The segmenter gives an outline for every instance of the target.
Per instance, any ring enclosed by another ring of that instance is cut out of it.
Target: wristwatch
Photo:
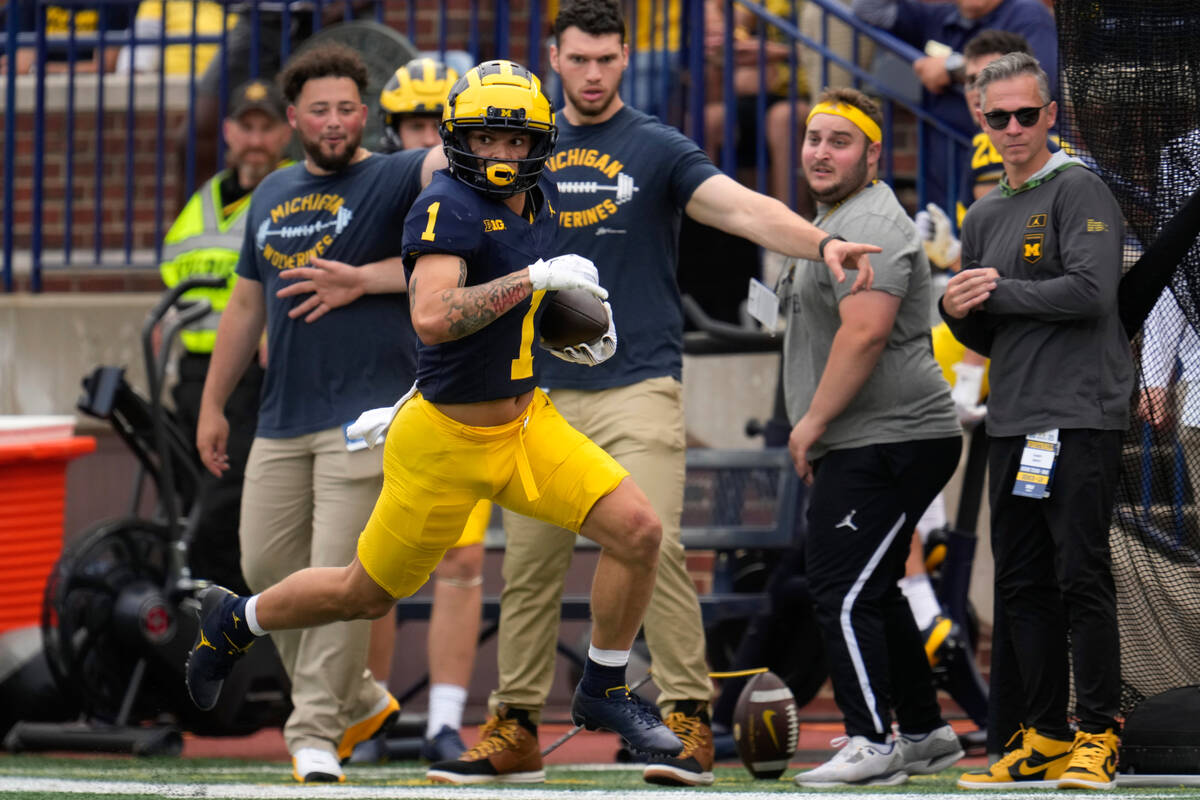
[[[954,81],[960,83],[964,81],[965,77],[965,57],[960,52],[952,52],[944,59],[944,67]]]

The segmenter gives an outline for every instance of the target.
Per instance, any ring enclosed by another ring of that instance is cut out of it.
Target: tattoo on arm
[[[414,273],[409,279],[407,288],[410,311],[410,316],[415,314],[416,282],[415,270]]]
[[[446,291],[441,295],[446,307],[446,318],[449,324],[449,331],[453,338],[462,338],[481,329],[519,303],[531,293],[528,285],[516,275],[508,275],[485,284]],[[465,280],[465,262],[461,268]]]

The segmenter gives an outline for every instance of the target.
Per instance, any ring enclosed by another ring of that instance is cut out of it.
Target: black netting
[[[1123,713],[1144,697],[1176,687],[1200,683],[1200,499],[1192,485],[1200,486],[1200,253],[1195,241],[1200,224],[1200,202],[1186,203],[1200,187],[1200,0],[1060,0],[1055,4],[1063,97],[1060,125],[1065,143],[1099,172],[1116,196],[1128,220],[1124,262],[1130,266],[1122,285],[1122,308],[1127,330],[1142,329],[1133,339],[1139,379],[1132,422],[1125,443],[1121,478],[1111,535],[1122,647]]]

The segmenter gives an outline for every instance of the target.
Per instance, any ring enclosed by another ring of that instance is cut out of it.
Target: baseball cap
[[[282,95],[272,82],[264,79],[253,79],[238,87],[233,94],[229,106],[229,117],[239,118],[248,111],[255,110],[261,111],[274,118],[283,121],[287,121],[286,104]]]

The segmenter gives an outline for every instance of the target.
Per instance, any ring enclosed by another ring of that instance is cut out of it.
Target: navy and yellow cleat
[[[200,626],[186,664],[186,683],[189,695],[196,706],[203,710],[210,710],[216,705],[224,680],[229,674],[234,664],[253,644],[255,637],[250,631],[244,618],[245,599],[221,586],[214,585],[204,591],[199,612]]]
[[[1079,730],[1074,740],[1068,765],[1059,778],[1057,784],[1057,789],[1113,789],[1116,784],[1115,777],[1118,759],[1119,739],[1111,728],[1101,733],[1089,733]]]
[[[990,789],[1003,790],[1015,788],[1059,788],[1058,782],[1070,763],[1073,742],[1045,737],[1032,728],[1022,728],[1013,736],[1022,735],[1022,743],[1019,748],[1009,751],[985,771],[966,773],[959,778],[957,785],[964,789]]]
[[[623,737],[631,749],[652,755],[674,756],[680,754],[683,744],[675,734],[657,717],[653,711],[630,694],[626,685],[606,689],[604,696],[597,697],[586,694],[577,686],[572,702],[571,717],[574,724],[587,730],[613,732]]]

